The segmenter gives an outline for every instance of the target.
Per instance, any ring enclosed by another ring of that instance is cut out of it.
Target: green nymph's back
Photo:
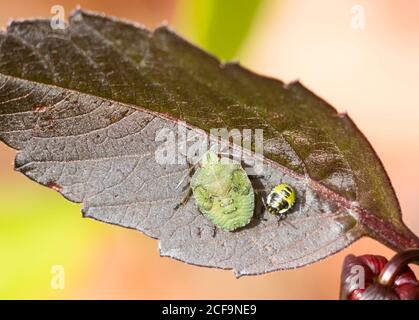
[[[254,192],[250,181],[245,171],[240,164],[227,158],[220,159],[214,152],[208,151],[203,156],[200,167],[196,171],[191,179],[191,186],[194,198],[200,211],[219,228],[226,231],[233,231],[248,224],[253,216],[254,208]]]

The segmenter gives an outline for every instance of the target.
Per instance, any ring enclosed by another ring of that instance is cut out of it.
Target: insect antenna
[[[193,165],[192,166],[189,164],[188,172],[184,175],[176,186],[175,189],[176,190],[181,186],[187,177],[190,177],[191,173],[194,169],[199,163],[199,161],[198,161]]]
[[[192,191],[190,188],[187,193],[183,198],[174,208],[175,211],[177,211],[180,207],[184,205],[188,202],[192,195]]]
[[[212,146],[208,151],[204,152],[195,163],[191,166],[190,166],[188,171],[182,178],[176,186],[175,189],[176,190],[183,184],[184,180],[188,177],[190,177],[191,173],[201,161],[205,155],[206,156],[209,152],[214,152]],[[227,155],[230,153],[226,153],[218,152],[217,155],[222,155],[220,154]],[[215,146],[216,148],[216,145]]]

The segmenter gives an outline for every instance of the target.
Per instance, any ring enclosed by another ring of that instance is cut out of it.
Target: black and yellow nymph
[[[268,211],[272,214],[279,217],[280,220],[286,217],[288,211],[294,206],[296,199],[296,195],[294,189],[289,185],[285,183],[281,183],[274,187],[267,197],[266,202],[266,206]]]

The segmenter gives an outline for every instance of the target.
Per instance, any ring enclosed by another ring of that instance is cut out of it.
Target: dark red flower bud
[[[407,264],[415,261],[419,261],[419,249],[412,249],[397,254],[389,261],[384,257],[376,255],[365,255],[357,257],[353,255],[348,255],[344,261],[341,277],[341,288],[340,299],[357,300],[419,300],[419,283],[414,274]]]

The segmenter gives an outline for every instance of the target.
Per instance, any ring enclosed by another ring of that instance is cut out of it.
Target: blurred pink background
[[[168,258],[159,257],[156,241],[137,232],[81,218],[80,206],[69,202],[54,192],[38,185],[13,170],[14,151],[0,143],[0,294],[0,298],[81,298],[202,299],[338,299],[341,265],[346,254],[375,253],[391,258],[393,252],[372,239],[363,239],[341,252],[318,263],[298,269],[236,279],[232,272],[191,266]],[[419,235],[419,127],[419,1],[280,0],[265,2],[258,12],[253,28],[238,56],[242,64],[257,72],[279,78],[284,81],[299,80],[338,109],[347,112],[370,141],[384,164],[399,198],[405,222],[415,233]],[[166,19],[181,34],[191,34],[180,21],[181,11],[187,1],[46,1],[0,0],[0,26],[4,28],[10,18],[49,17],[51,5],[60,4],[65,8],[67,17],[78,3],[83,8],[133,20],[154,28]],[[62,265],[65,269],[65,289],[55,291],[50,285],[52,265]],[[351,28],[351,7],[361,5],[365,11],[365,28],[361,30]]]

